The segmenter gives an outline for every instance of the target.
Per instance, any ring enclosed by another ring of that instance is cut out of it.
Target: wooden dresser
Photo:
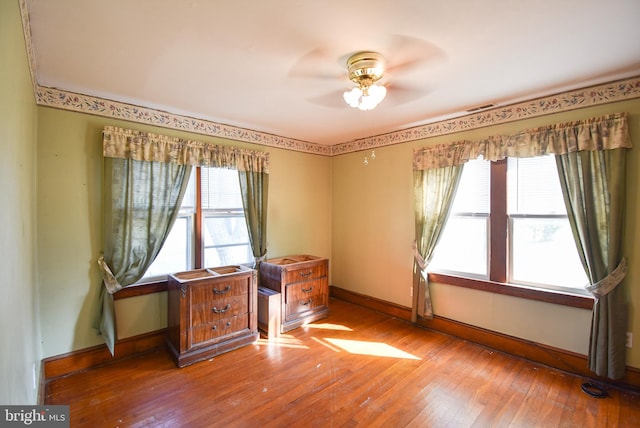
[[[217,268],[203,269],[177,273],[168,275],[168,333],[167,340],[170,351],[177,365],[181,367],[200,361],[254,342],[258,339],[257,306],[257,271],[243,266],[226,266]]]
[[[329,293],[328,286],[328,259],[307,255],[297,255],[284,257],[268,259],[261,263],[259,269],[260,286],[265,287],[280,293],[281,305],[281,332],[286,332],[305,324],[328,316],[329,311],[328,304]]]

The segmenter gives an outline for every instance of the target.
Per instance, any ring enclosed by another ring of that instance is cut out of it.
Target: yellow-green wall
[[[34,404],[37,399],[37,380],[39,373],[41,357],[36,272],[36,182],[36,134],[37,112],[29,70],[18,4],[16,1],[0,0],[0,261],[1,278],[0,290],[0,404]]]
[[[38,273],[40,280],[42,339],[44,356],[52,356],[102,343],[91,327],[96,313],[96,301],[101,279],[95,262],[102,249],[101,191],[102,187],[102,147],[101,132],[105,125],[114,125],[221,144],[248,147],[269,152],[271,160],[268,219],[268,258],[303,252],[326,257],[331,256],[331,158],[263,147],[83,114],[43,107],[38,107]],[[118,336],[122,338],[166,327],[166,294],[159,294],[116,301]]]
[[[494,126],[376,149],[376,159],[365,166],[362,159],[371,152],[350,153],[333,158],[332,207],[332,285],[405,306],[411,307],[411,297],[414,227],[411,160],[413,148],[464,140],[473,140],[489,135],[508,134],[533,127],[594,117],[615,112],[629,111],[631,136],[636,148],[630,150],[627,164],[628,178],[627,203],[627,232],[625,238],[625,254],[630,265],[626,283],[629,293],[629,331],[635,335],[635,346],[628,351],[628,365],[640,369],[640,316],[636,308],[640,308],[640,228],[636,226],[640,211],[640,202],[637,195],[640,185],[638,170],[640,162],[640,100],[636,99]],[[440,284],[431,284],[432,295],[435,314],[465,323],[582,354],[587,354],[591,311],[584,310]]]

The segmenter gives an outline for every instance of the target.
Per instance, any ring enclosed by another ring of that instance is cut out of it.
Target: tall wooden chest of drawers
[[[265,287],[280,293],[281,299],[281,332],[289,331],[305,324],[328,316],[329,311],[328,304],[329,293],[328,288],[328,259],[306,255],[297,255],[284,257],[268,259],[262,262],[259,266],[260,287]]]
[[[168,275],[168,331],[167,340],[170,351],[177,365],[181,367],[200,361],[254,342],[258,339],[257,308],[257,271],[243,266],[226,266],[217,268],[203,269],[177,273]]]

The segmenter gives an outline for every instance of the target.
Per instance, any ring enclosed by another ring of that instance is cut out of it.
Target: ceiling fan
[[[349,106],[363,110],[372,110],[385,98],[387,90],[385,86],[376,84],[383,77],[385,64],[382,55],[376,52],[363,51],[365,52],[359,52],[349,57],[347,61],[348,75],[350,80],[357,85],[349,91],[343,92],[343,97],[345,101]]]
[[[428,93],[422,71],[427,71],[430,66],[444,58],[444,52],[431,43],[415,37],[399,35],[393,35],[387,38],[387,43],[379,44],[379,49],[359,51],[345,55],[335,54],[338,49],[325,47],[312,50],[295,63],[288,76],[295,78],[311,78],[330,83],[334,87],[340,84],[340,88],[324,95],[308,98],[312,103],[334,108],[349,106],[362,110],[373,110],[382,100],[386,99],[385,103],[396,105],[412,101]],[[348,80],[356,85],[350,88],[344,84]],[[419,74],[411,74],[418,70]]]

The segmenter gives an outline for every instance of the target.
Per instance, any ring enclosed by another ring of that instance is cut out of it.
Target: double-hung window
[[[550,155],[528,158],[509,158],[503,161],[492,162],[481,160],[473,160],[465,164],[450,214],[429,266],[429,271],[505,284],[515,284],[545,290],[563,291],[572,294],[586,294],[584,287],[587,283],[587,278],[579,258],[564,203],[554,157]]]
[[[165,279],[168,273],[183,271],[195,268],[211,267],[252,262],[253,258],[242,203],[238,172],[232,169],[199,167],[193,169],[178,215],[170,233],[160,252],[140,282],[147,282]]]

